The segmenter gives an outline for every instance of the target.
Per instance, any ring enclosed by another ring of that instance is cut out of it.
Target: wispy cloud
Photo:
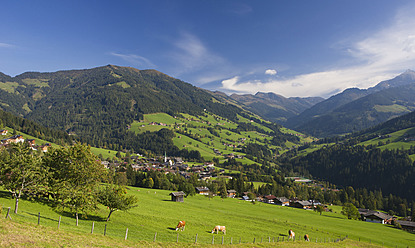
[[[328,96],[334,92],[338,92],[350,87],[367,88],[383,80],[389,79],[394,76],[406,70],[415,68],[415,23],[415,17],[413,13],[415,10],[415,4],[404,8],[397,12],[395,19],[388,27],[370,34],[365,38],[359,41],[349,44],[348,54],[355,63],[355,66],[341,67],[333,67],[333,69],[300,75],[286,79],[280,79],[256,81],[245,81],[239,77],[234,77],[232,81],[226,80],[222,81],[222,90],[226,91],[246,93],[254,93],[258,91],[269,91],[288,96]]]
[[[249,13],[253,11],[253,10],[251,6],[244,3],[237,2],[235,3],[234,3],[231,9],[231,12],[240,15],[244,15]]]
[[[201,70],[205,70],[214,66],[215,67],[224,63],[226,61],[220,56],[215,54],[206,47],[203,43],[198,37],[187,32],[182,32],[177,40],[173,44],[175,48],[175,52],[172,52],[170,58],[175,61],[176,67],[175,71],[177,75],[184,73],[193,72],[193,73]]]
[[[14,45],[6,43],[1,43],[0,41],[0,48],[9,48],[14,47]]]
[[[143,67],[154,68],[156,67],[150,60],[144,57],[138,55],[132,54],[123,54],[111,52],[110,55],[118,57],[128,62],[137,66]]]

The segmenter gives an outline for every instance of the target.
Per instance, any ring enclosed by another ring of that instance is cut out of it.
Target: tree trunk
[[[16,197],[15,205],[15,209],[14,213],[17,214],[18,212],[18,207],[19,197]]]
[[[108,222],[112,213],[113,212],[116,210],[110,210],[110,212],[108,216],[106,221]]]
[[[18,212],[18,206],[19,200],[21,196],[21,192],[22,192],[20,189],[18,194],[16,194],[16,196],[15,209],[14,213],[17,214]]]

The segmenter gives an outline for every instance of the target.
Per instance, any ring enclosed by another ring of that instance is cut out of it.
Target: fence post
[[[59,216],[58,229],[60,228],[61,220],[61,216]]]
[[[196,242],[197,244],[198,234],[196,234],[195,240],[195,244]]]
[[[224,236],[222,236],[222,246],[224,243]]]
[[[254,244],[255,242],[255,236],[253,242]]]
[[[94,228],[94,222],[92,223],[91,234],[93,234]]]
[[[176,243],[178,243],[179,239],[179,233],[177,233]]]
[[[38,226],[40,223],[40,211],[38,214]]]
[[[156,241],[157,232],[155,232],[153,243],[154,242]]]
[[[261,244],[263,241],[263,237],[261,237]]]
[[[232,244],[232,238],[231,236],[230,244]]]
[[[104,237],[106,234],[107,226],[107,222],[105,225],[104,232]]]
[[[128,232],[128,228],[126,228],[125,240],[127,240]]]
[[[239,244],[241,244],[241,237],[239,240]]]
[[[78,213],[76,211],[76,226],[78,226]]]
[[[6,220],[9,216],[10,220],[12,219],[10,215],[10,207],[8,207],[7,215],[6,216]]]
[[[214,244],[214,235],[212,235],[212,244]]]

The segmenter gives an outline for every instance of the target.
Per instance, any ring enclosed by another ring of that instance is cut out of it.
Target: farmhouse
[[[264,202],[267,203],[274,204],[274,201],[277,197],[273,195],[268,195],[264,196]]]
[[[409,221],[404,221],[398,220],[397,222],[401,225],[402,229],[407,230],[405,231],[415,232],[415,222]]]
[[[227,190],[227,197],[231,198],[235,198],[236,194],[236,191],[234,190]]]
[[[311,208],[312,204],[308,201],[304,201],[298,200],[299,201],[292,202],[291,205],[292,206],[296,208],[300,208],[307,209]]]
[[[9,130],[2,129],[4,130],[0,130],[0,134],[3,135],[7,135],[8,131]]]
[[[14,143],[24,142],[24,139],[22,135],[14,135],[14,136],[1,140],[3,144],[7,144]]]
[[[174,192],[170,193],[171,197],[171,200],[177,202],[184,202],[184,199],[185,193],[182,191],[178,192]]]
[[[375,211],[369,211],[369,212],[363,215],[363,220],[368,221],[366,222],[371,222],[385,224],[390,224],[393,218],[394,217],[381,212]]]
[[[209,193],[209,188],[205,187],[196,187],[196,192],[199,194],[204,195],[208,195]]]
[[[285,206],[289,206],[290,201],[288,201],[290,200],[284,197],[276,197],[276,199],[274,199],[274,203],[278,205]]]

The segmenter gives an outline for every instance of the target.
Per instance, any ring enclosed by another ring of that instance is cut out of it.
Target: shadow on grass
[[[177,228],[168,227],[167,229],[175,231],[176,229]]]
[[[11,199],[12,199],[12,196],[10,192],[6,191],[0,190],[0,198]]]
[[[323,215],[321,215],[321,216],[333,218],[344,219],[344,218],[337,216]]]
[[[53,221],[58,222],[58,219],[53,219],[45,216],[41,214],[40,215],[40,219],[45,219]],[[24,213],[28,215],[34,216],[37,217],[39,216],[39,213],[36,214],[25,211],[21,211]]]
[[[82,220],[87,220],[99,222],[106,222],[106,218],[104,217],[99,216],[95,215],[89,215],[79,214],[79,219]],[[65,217],[76,219],[75,214],[76,213],[65,211],[57,211],[55,212]]]

